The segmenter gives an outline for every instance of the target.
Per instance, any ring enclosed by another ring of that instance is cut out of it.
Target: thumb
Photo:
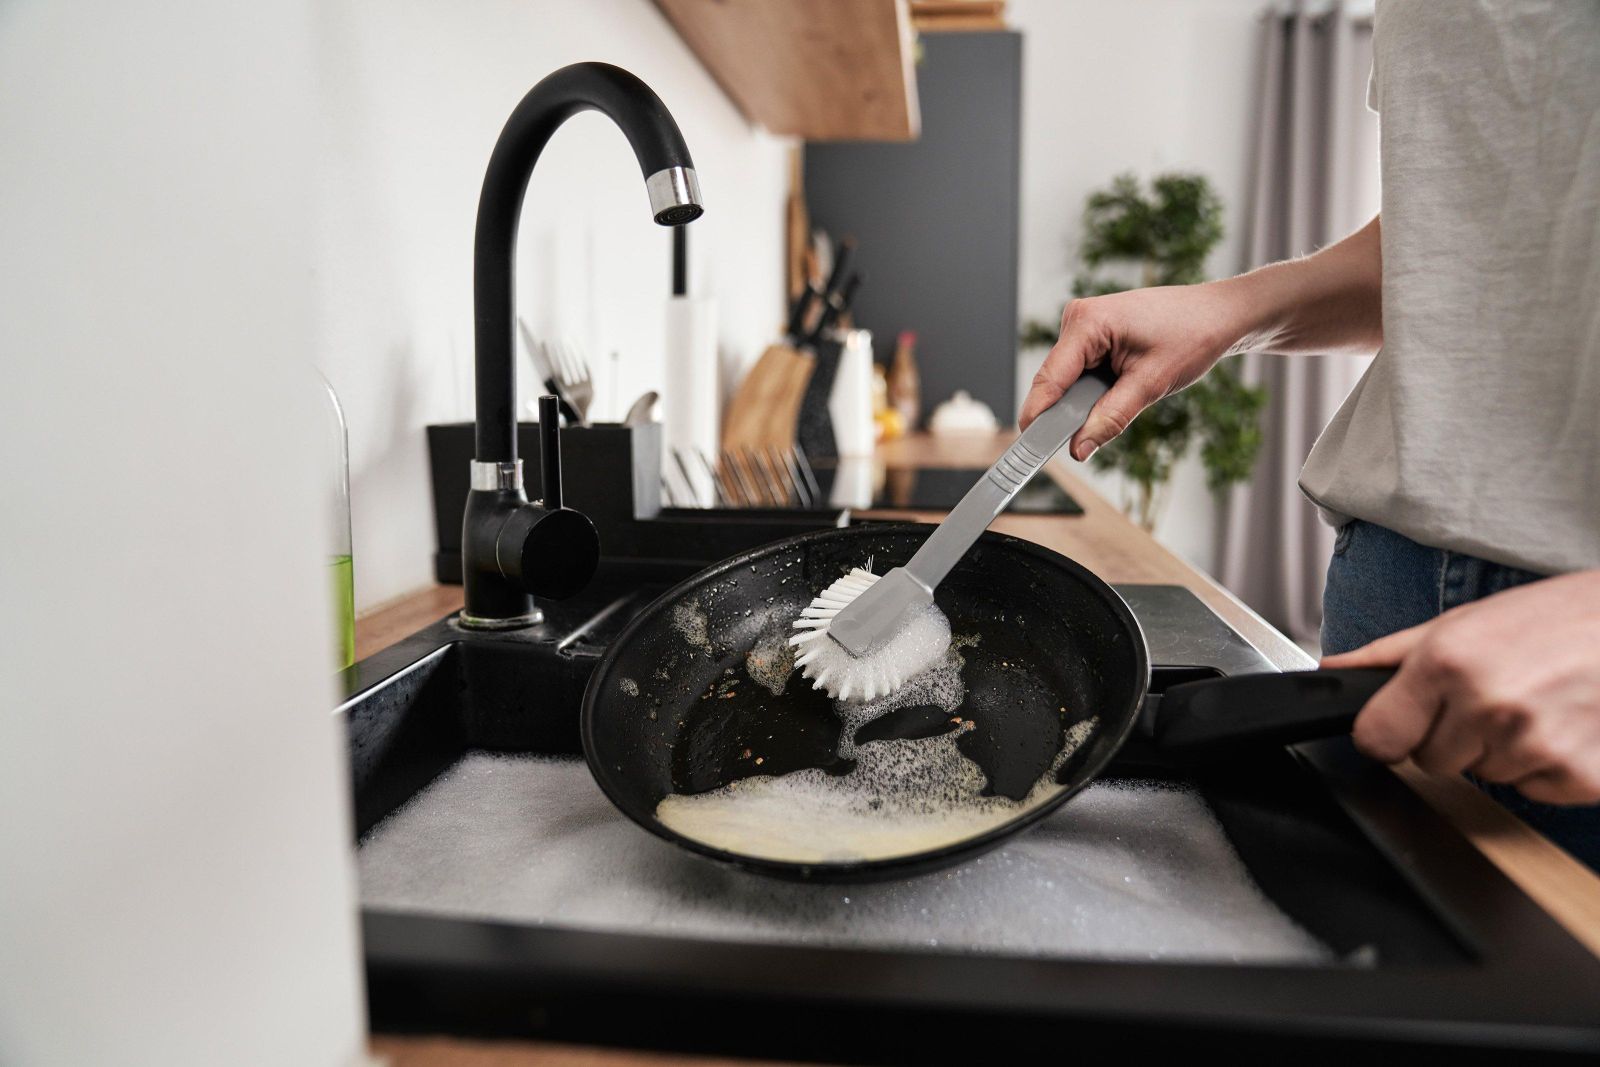
[[[1320,665],[1326,668],[1356,668],[1394,666],[1399,664],[1426,636],[1431,621],[1383,637],[1351,651],[1323,658]]]
[[[1072,438],[1070,452],[1075,459],[1085,462],[1100,447],[1123,432],[1137,415],[1162,395],[1161,390],[1152,388],[1136,371],[1124,375],[1095,403],[1083,425]]]

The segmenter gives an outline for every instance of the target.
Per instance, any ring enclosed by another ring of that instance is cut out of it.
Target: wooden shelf
[[[654,0],[657,6],[744,115],[772,132],[815,141],[844,140],[909,141],[918,137],[920,126],[914,65],[914,42],[907,0]]]
[[[1006,0],[910,0],[910,11],[914,28],[918,33],[941,32],[978,32],[1001,31],[1006,30],[1005,15]]]

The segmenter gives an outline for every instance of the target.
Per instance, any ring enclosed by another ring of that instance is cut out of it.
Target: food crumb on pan
[[[639,696],[640,690],[637,682],[633,679],[629,677],[624,677],[619,680],[619,687],[625,694],[631,697],[635,697]]]

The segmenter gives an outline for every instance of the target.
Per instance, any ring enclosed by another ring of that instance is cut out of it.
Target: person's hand
[[[1041,413],[1056,402],[1085,370],[1109,358],[1119,380],[1094,406],[1083,428],[1074,435],[1070,447],[1071,456],[1081,461],[1125,430],[1134,417],[1148,406],[1198,380],[1238,340],[1237,309],[1226,288],[1213,284],[1160,287],[1072,300],[1063,311],[1060,336],[1033,382],[1018,420],[1024,429]]]
[[[1600,573],[1599,569],[1537,581],[1449,611],[1431,621],[1323,661],[1326,668],[1399,666],[1396,676],[1373,696],[1355,721],[1354,738],[1357,747],[1377,760],[1392,764],[1409,757],[1426,770],[1448,775],[1468,771],[1486,781],[1511,784],[1531,800],[1564,805],[1600,802]]]

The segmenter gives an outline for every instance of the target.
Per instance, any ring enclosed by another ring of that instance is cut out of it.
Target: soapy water
[[[707,861],[640,830],[605,798],[582,759],[470,753],[367,834],[357,853],[363,907],[538,925],[769,943],[930,949],[1041,957],[1309,964],[1330,962],[1333,954],[1263,896],[1202,798],[1190,787],[1164,782],[1098,782],[994,851],[923,877],[845,887],[780,882]],[[958,796],[969,798],[975,767],[954,749],[955,739],[983,724],[962,724],[907,760],[903,749],[921,742],[854,742],[858,729],[892,711],[926,704],[958,716],[965,697],[960,656],[977,639],[961,634],[940,661],[889,698],[839,708],[842,748],[855,754],[882,752],[881,780],[907,782],[907,765],[942,761]],[[672,623],[698,656],[712,647],[708,614],[698,601],[675,606]],[[1048,773],[1022,801],[979,797],[979,808],[1011,806],[1001,823],[1055,793]],[[795,684],[780,662],[758,658],[745,671],[767,689]],[[642,691],[678,675],[676,655],[634,685]]]
[[[642,831],[609,803],[581,759],[469,754],[367,835],[357,854],[363,907],[533,925],[782,944],[899,948],[1053,958],[1319,964],[1334,956],[1261,893],[1202,798],[1189,787],[1165,782],[1100,781],[996,850],[933,874],[870,885],[832,886],[781,882],[706,861]]]
[[[665,796],[654,813],[665,827],[702,844],[747,856],[798,863],[856,862],[888,859],[934,850],[991,831],[1038,807],[1061,791],[1055,775],[1095,730],[1097,717],[1068,726],[1054,761],[1022,800],[984,793],[990,783],[982,769],[958,748],[958,739],[978,726],[957,714],[965,699],[962,649],[971,642],[950,642],[948,624],[936,607],[929,610],[938,615],[943,655],[891,694],[868,702],[833,701],[841,726],[838,754],[855,765],[841,776],[820,768],[744,778],[702,794]],[[950,730],[933,737],[855,742],[860,728],[898,708],[934,706],[952,715]]]
[[[982,795],[988,783],[983,771],[959,750],[956,739],[976,727],[964,721],[947,734],[932,738],[880,740],[848,748],[855,768],[840,777],[814,767],[783,775],[746,778],[705,794],[667,796],[657,807],[656,818],[666,827],[693,840],[742,855],[798,863],[818,863],[880,860],[930,851],[986,833],[1039,806],[1062,789],[1053,779],[1060,766],[1091,734],[1097,721],[1091,718],[1070,728],[1058,759],[1023,800]]]

